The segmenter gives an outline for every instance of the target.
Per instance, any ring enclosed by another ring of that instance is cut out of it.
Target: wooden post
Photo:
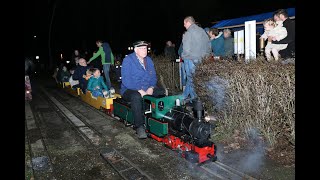
[[[172,81],[175,88],[175,81],[174,74],[175,68],[174,70],[175,66],[175,62],[173,60],[172,63]]]
[[[182,74],[181,73],[182,69],[181,65],[182,67],[182,62],[179,62],[179,89],[182,90]]]

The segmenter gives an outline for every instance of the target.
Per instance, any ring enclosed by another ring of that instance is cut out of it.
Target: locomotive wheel
[[[151,138],[151,134],[149,131],[147,133],[146,131],[147,137]]]

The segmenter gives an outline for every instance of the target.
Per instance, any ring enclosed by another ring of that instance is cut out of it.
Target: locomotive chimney
[[[202,118],[203,109],[203,105],[202,102],[199,97],[197,99],[193,100],[193,107],[196,112],[198,121],[201,122]]]

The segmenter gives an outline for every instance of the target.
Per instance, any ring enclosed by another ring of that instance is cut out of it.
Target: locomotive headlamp
[[[216,121],[216,118],[213,116],[205,116],[204,119],[206,122],[212,121]]]

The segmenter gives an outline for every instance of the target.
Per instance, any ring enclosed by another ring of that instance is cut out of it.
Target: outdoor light
[[[34,35],[34,38],[36,38],[36,35]]]
[[[149,48],[148,46],[148,50],[151,50],[150,46]]]
[[[39,56],[36,56],[36,59],[39,59]]]
[[[128,50],[132,49],[130,48],[132,47],[128,47]]]
[[[66,61],[67,64],[71,62],[70,61]]]
[[[61,58],[62,60],[63,58],[62,52],[60,56]]]

